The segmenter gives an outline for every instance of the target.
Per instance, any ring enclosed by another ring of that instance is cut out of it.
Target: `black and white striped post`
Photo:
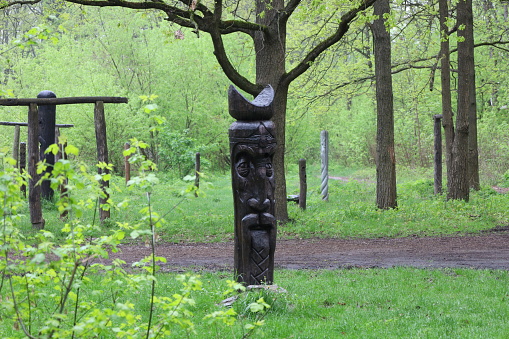
[[[328,142],[328,131],[325,130],[321,132],[321,190],[322,200],[328,201],[329,197],[328,188],[328,153],[329,149]]]

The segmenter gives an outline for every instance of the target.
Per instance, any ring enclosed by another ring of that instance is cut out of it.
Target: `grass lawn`
[[[404,268],[386,269],[362,269],[310,271],[306,270],[281,270],[276,273],[277,284],[286,289],[288,293],[279,293],[260,291],[243,293],[232,307],[241,315],[233,327],[211,324],[202,318],[207,314],[228,308],[218,305],[225,297],[221,292],[224,288],[229,272],[204,273],[200,278],[203,283],[203,290],[192,292],[191,296],[197,304],[187,309],[193,313],[187,318],[195,324],[195,333],[180,329],[177,324],[172,325],[172,338],[241,338],[246,332],[244,325],[261,319],[265,324],[251,337],[281,338],[507,338],[509,334],[509,275],[508,271],[455,269],[431,270]],[[132,302],[136,310],[147,316],[149,283],[145,282],[128,290],[117,302]],[[157,295],[168,295],[178,292],[181,287],[172,273],[158,276]],[[95,300],[106,305],[110,290],[105,286],[85,285],[81,292],[87,301]],[[11,319],[4,314],[0,332],[3,338],[25,338]],[[260,319],[246,311],[248,304],[261,297],[271,306]],[[114,332],[100,337],[115,338]],[[36,327],[37,319],[32,319],[32,327]],[[142,338],[144,334],[140,333],[134,338]],[[155,313],[156,320],[162,311]]]
[[[165,219],[156,229],[158,240],[178,242],[212,242],[233,240],[233,208],[229,176],[220,174],[208,177],[203,184],[205,196],[196,197],[183,195],[186,183],[178,180],[165,179],[153,188],[149,196],[140,188],[126,190],[122,178],[113,177],[111,186],[113,203],[112,219],[102,225],[97,222],[97,212],[85,208],[82,216],[71,215],[68,221],[59,220],[56,206],[50,203],[44,204],[45,232],[37,234],[30,226],[26,204],[18,205],[20,218],[4,218],[1,245],[11,251],[30,249],[34,258],[16,266],[8,265],[8,253],[2,249],[0,291],[0,338],[25,338],[17,319],[23,319],[34,338],[45,338],[39,331],[45,327],[71,330],[73,323],[86,320],[91,327],[75,338],[145,338],[143,325],[130,336],[121,334],[126,327],[134,329],[148,319],[151,286],[155,286],[155,296],[173,298],[183,287],[173,274],[157,274],[154,281],[147,272],[133,275],[116,272],[113,266],[81,271],[88,255],[103,255],[102,247],[88,248],[86,244],[118,230],[123,223],[137,225],[137,234],[149,234],[147,219],[140,211],[149,208]],[[180,310],[180,303],[168,312],[170,300],[155,305],[154,322],[171,315],[167,325],[174,338],[241,338],[248,334],[252,337],[289,338],[509,338],[509,275],[507,271],[488,270],[391,268],[387,269],[302,270],[277,270],[274,280],[289,293],[250,292],[241,294],[233,307],[237,314],[235,326],[226,326],[220,321],[210,324],[206,315],[228,309],[217,305],[225,298],[226,280],[232,278],[232,272],[201,273],[203,288],[189,293],[186,297],[193,301]],[[399,208],[391,211],[379,211],[374,206],[375,187],[371,171],[351,171],[337,174],[361,180],[330,181],[330,202],[323,202],[319,196],[319,176],[308,173],[308,207],[304,212],[294,204],[289,204],[290,222],[278,228],[278,238],[347,237],[388,237],[468,234],[509,224],[508,195],[497,193],[489,187],[472,193],[470,202],[448,201],[442,196],[433,196],[432,179],[407,179],[398,183]],[[262,296],[270,306],[266,312],[253,314],[245,310]],[[77,192],[75,198],[85,202],[79,206],[94,205],[94,201],[85,190]],[[45,263],[43,254],[44,247],[61,258],[59,262]],[[295,193],[297,173],[291,169],[288,176],[289,193]],[[261,332],[250,333],[244,326],[262,320]],[[183,319],[194,323],[195,333],[182,329]],[[84,253],[77,265],[71,260],[76,254]],[[67,252],[57,249],[64,244],[69,244]],[[92,333],[102,327],[106,328],[100,335]],[[178,308],[178,318],[171,319]],[[126,240],[131,229],[126,229]],[[161,333],[160,338],[171,336]]]
[[[428,174],[406,172],[398,186],[398,209],[381,211],[375,208],[375,192],[374,173],[364,170],[357,171],[338,169],[335,175],[351,177],[351,181],[329,180],[329,202],[321,201],[319,170],[308,169],[308,186],[307,209],[302,212],[295,203],[288,203],[290,222],[278,228],[278,238],[347,237],[364,238],[415,236],[432,236],[473,233],[509,224],[509,194],[499,194],[490,187],[483,187],[479,192],[471,192],[470,202],[458,201],[447,201],[443,195],[433,195],[433,181]],[[203,194],[197,198],[192,195],[181,195],[188,184],[180,180],[164,179],[151,190],[151,209],[164,217],[164,221],[157,231],[159,239],[172,242],[210,242],[233,240],[233,205],[230,179],[228,174],[215,174],[202,179]],[[113,176],[111,197],[113,201],[112,218],[102,227],[98,226],[96,235],[103,234],[116,227],[116,222],[140,223],[139,211],[148,205],[147,197],[143,190],[136,188],[127,191],[123,178]],[[52,204],[45,204],[44,216],[46,220],[46,229],[58,234],[65,223],[58,218],[58,213]],[[288,173],[288,194],[298,193],[298,174],[295,169]],[[82,217],[82,222],[98,224],[96,214],[87,210]],[[22,225],[24,234],[34,234],[26,217]]]

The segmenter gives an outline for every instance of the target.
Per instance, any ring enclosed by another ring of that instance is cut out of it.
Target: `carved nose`
[[[268,210],[270,206],[270,200],[268,199],[266,199],[262,202],[261,200],[253,198],[252,198],[248,200],[248,203],[249,207],[250,207],[257,212],[263,212]]]

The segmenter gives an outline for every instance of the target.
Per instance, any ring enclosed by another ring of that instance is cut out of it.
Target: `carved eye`
[[[268,163],[264,166],[266,166],[266,176],[268,177],[272,177],[273,173],[272,163]]]
[[[250,169],[249,163],[245,161],[242,161],[238,163],[237,167],[237,171],[239,175],[243,177],[247,177],[249,175]]]

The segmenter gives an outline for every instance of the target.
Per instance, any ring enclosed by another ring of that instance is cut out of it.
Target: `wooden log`
[[[441,114],[437,115],[434,115],[434,175],[434,194],[442,194],[442,142],[441,127],[441,123],[442,115]]]
[[[196,188],[195,195],[195,197],[198,197],[198,193],[197,191],[199,188],[200,176],[199,172],[201,171],[200,166],[201,166],[200,161],[200,154],[198,151],[195,156],[195,182],[194,184]]]
[[[41,186],[37,184],[39,180],[39,176],[36,171],[39,158],[39,130],[38,109],[36,104],[32,104],[29,106],[28,121],[28,173],[30,177],[29,182],[29,205],[31,222],[33,227],[34,228],[39,230],[44,228],[44,221],[42,213],[41,198]]]
[[[300,159],[299,162],[299,198],[298,202],[301,209],[306,210],[307,185],[306,162],[306,160],[304,159]]]
[[[21,142],[19,145],[19,169],[21,174],[25,173],[26,171],[26,146],[27,146],[25,142]],[[26,199],[26,185],[22,185],[20,189]]]
[[[130,164],[129,160],[130,156],[126,156],[124,157],[125,167],[125,178],[126,186],[130,179],[130,170],[131,172]],[[126,150],[130,149],[130,145],[127,141],[124,145],[124,150]]]
[[[0,99],[0,106],[29,106],[30,104],[45,105],[52,105],[75,104],[94,103],[98,102],[109,103],[127,103],[129,98],[121,97],[63,97],[61,98],[28,98],[22,99],[14,98]]]
[[[19,152],[20,132],[20,126],[15,126],[12,154],[12,158],[16,161],[15,168],[19,168]]]
[[[106,124],[104,110],[104,101],[99,101],[95,103],[94,114],[94,119],[96,139],[98,162],[103,162],[107,164],[109,163],[108,158],[107,137],[106,130]],[[103,205],[106,204],[109,197],[108,189],[109,187],[109,181],[103,180],[101,182],[101,186],[105,196],[100,198],[99,201],[100,209],[99,207],[100,214],[100,218],[101,222],[110,217],[110,212],[109,208],[104,209]],[[108,174],[110,170],[98,168],[99,174]]]
[[[0,121],[0,125],[11,126],[28,126],[28,123],[22,122],[6,122]],[[63,128],[70,128],[75,126],[72,124],[55,124],[56,127]]]

